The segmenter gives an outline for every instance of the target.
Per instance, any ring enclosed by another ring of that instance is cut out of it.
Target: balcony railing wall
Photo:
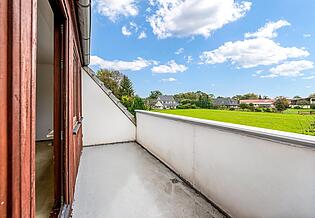
[[[315,137],[231,124],[150,112],[137,111],[137,141],[201,192],[208,198],[229,214],[236,217],[313,217],[315,213],[315,146]]]
[[[109,89],[107,89],[104,85],[89,68],[84,68],[82,71],[82,95],[83,117],[84,117],[83,124],[83,142],[84,146],[91,145],[103,144],[130,141],[135,141],[136,128],[134,118],[112,93]]]

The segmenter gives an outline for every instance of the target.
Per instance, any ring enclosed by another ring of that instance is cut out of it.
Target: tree
[[[201,91],[196,91],[198,92],[189,92],[176,94],[174,97],[180,104],[178,107],[179,108],[185,109],[192,108],[211,108],[213,107],[212,100],[214,96],[215,95],[210,94],[210,95]]]
[[[116,71],[113,71],[105,69],[100,69],[102,70],[97,71],[96,76],[102,81],[106,87],[112,91],[115,96],[119,97],[119,84],[123,76],[120,72]]]
[[[274,105],[277,110],[277,111],[281,112],[287,109],[288,108],[289,108],[290,103],[288,99],[282,96],[278,96],[280,97],[277,97],[274,103]]]
[[[238,100],[256,100],[260,98],[261,100],[261,96],[256,95],[258,94],[252,93],[246,93],[248,94],[240,95],[236,95],[232,97],[233,99]]]
[[[147,110],[147,108],[143,99],[138,96],[122,96],[122,98],[121,102],[128,110],[128,111],[134,115],[135,115],[135,110]]]
[[[135,114],[135,110],[145,110],[147,109],[143,100],[139,96],[135,96],[133,99],[133,100],[130,110],[131,113]]]
[[[248,109],[253,112],[254,110],[255,112],[255,107],[253,103],[251,103],[248,105]]]
[[[208,95],[200,95],[198,101],[195,102],[196,106],[200,108],[205,108],[209,109],[212,108],[212,101]]]
[[[157,90],[153,91],[151,91],[149,96],[148,99],[156,99],[160,96],[163,95],[161,91]]]
[[[260,97],[256,94],[254,93],[248,93],[244,95],[243,96],[244,100],[256,100]]]
[[[132,83],[128,77],[124,75],[120,83],[119,91],[119,95],[120,97],[123,96],[127,96],[131,97],[134,96],[134,92]]]
[[[294,96],[293,99],[300,99],[302,97],[298,96]]]
[[[121,102],[130,112],[131,108],[131,107],[133,103],[133,97],[129,96],[122,96],[121,98]]]
[[[103,82],[106,87],[110,89],[113,93],[129,111],[133,114],[135,114],[135,110],[140,109],[145,111],[146,107],[143,100],[138,96],[134,96],[135,94],[133,87],[132,81],[125,75],[124,75],[118,71],[113,71],[105,69],[104,69],[97,71],[97,77]]]

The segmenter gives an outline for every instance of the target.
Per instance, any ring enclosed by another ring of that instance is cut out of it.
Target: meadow
[[[177,109],[175,110],[156,110],[157,112],[178,115],[184,116],[204,119],[218,121],[251,126],[264,128],[283,131],[303,134],[314,135],[314,132],[309,132],[311,124],[315,122],[315,115],[300,115],[295,111],[289,111],[282,113],[253,112],[237,111],[221,110],[199,109]]]

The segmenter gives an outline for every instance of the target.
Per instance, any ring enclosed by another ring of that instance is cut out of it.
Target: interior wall
[[[53,129],[53,65],[49,64],[37,64],[37,77],[36,82],[37,88],[36,86],[37,91],[36,106],[36,140],[44,140],[48,138],[46,136],[49,131]]]
[[[46,140],[48,132],[53,129],[53,77],[54,73],[53,68],[53,57],[54,53],[53,49],[54,45],[53,39],[53,30],[54,26],[53,17],[53,13],[48,1],[49,0],[38,0],[38,19],[37,24],[38,28],[37,47],[37,64],[36,87],[36,140]]]

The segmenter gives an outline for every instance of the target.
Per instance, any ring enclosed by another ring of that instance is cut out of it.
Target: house
[[[250,105],[251,103],[254,107],[259,108],[274,108],[274,100],[272,99],[256,99],[258,100],[254,99],[256,100],[240,100],[240,104],[245,104]]]
[[[213,100],[213,106],[218,107],[237,108],[239,107],[239,105],[238,101],[231,98],[217,98]]]
[[[311,105],[315,104],[315,98],[308,97],[306,98],[296,98],[290,99],[290,106],[291,108],[295,108],[298,107],[307,109],[310,108]]]
[[[158,97],[153,103],[153,108],[158,109],[175,109],[178,105],[178,104],[172,95],[162,95]]]

